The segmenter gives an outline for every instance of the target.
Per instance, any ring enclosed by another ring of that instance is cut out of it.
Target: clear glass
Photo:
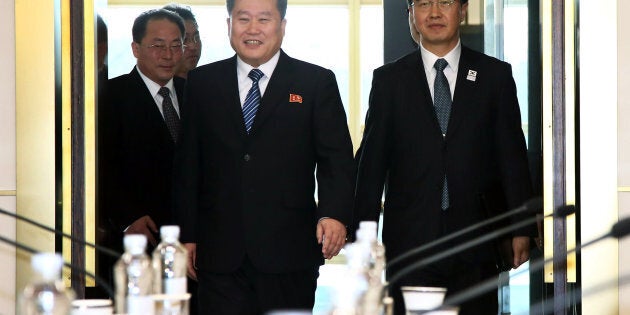
[[[187,268],[187,251],[180,242],[176,239],[167,240],[163,239],[161,243],[157,246],[152,255],[153,273],[154,277],[153,284],[154,288],[153,292],[156,294],[183,294],[187,293],[187,278],[186,274]]]
[[[125,252],[114,266],[114,270],[116,297],[116,313],[132,315],[133,314],[153,314],[153,301],[150,295],[152,294],[152,275],[151,262],[148,256],[144,252],[140,254],[135,255]]]
[[[484,2],[485,6],[484,30],[485,44],[485,53],[507,62],[511,64],[514,79],[517,86],[517,95],[520,107],[522,126],[526,142],[528,141],[529,118],[528,114],[529,94],[529,54],[537,52],[530,52],[528,47],[530,32],[528,22],[530,18],[527,1],[521,0],[500,1],[494,0]],[[530,273],[522,270],[529,270],[529,263],[525,263],[518,268],[501,275],[501,277],[510,277],[509,281],[499,288],[499,305],[502,313],[519,313],[528,314],[530,307]]]
[[[29,284],[25,288],[18,304],[18,314],[23,315],[65,315],[70,314],[71,308],[71,303],[74,298],[74,293],[71,289],[66,289],[62,281],[58,280],[54,281],[46,281]]]

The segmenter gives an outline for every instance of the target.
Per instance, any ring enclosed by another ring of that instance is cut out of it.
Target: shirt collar
[[[461,54],[461,40],[459,40],[456,46],[444,56],[440,57],[432,53],[426,49],[420,43],[420,48],[422,59],[426,72],[429,73],[434,70],[433,66],[438,59],[443,58],[449,63],[446,69],[451,68],[454,73],[456,74],[458,70],[458,67]]]
[[[162,86],[158,84],[152,80],[142,73],[142,71],[136,65],[136,68],[142,79],[149,90],[152,97],[155,97]],[[171,97],[175,97],[176,93],[174,88],[173,79],[171,78],[164,86],[168,88],[170,92]]]
[[[271,79],[270,78],[279,60],[280,50],[278,50],[270,60],[265,63],[260,65],[257,69],[261,70],[264,74],[263,78]],[[246,77],[249,73],[254,67],[250,65],[245,62],[237,55],[237,73],[238,77]]]

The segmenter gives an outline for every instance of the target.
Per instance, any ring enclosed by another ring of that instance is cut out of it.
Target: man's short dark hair
[[[280,13],[281,19],[284,19],[286,14],[287,6],[287,0],[276,0],[276,4],[277,8]],[[233,8],[234,8],[236,0],[226,0],[226,4],[228,13],[231,16]]]
[[[97,43],[106,42],[108,41],[108,31],[106,23],[100,15],[97,15]]]
[[[185,21],[191,21],[195,24],[197,24],[196,19],[190,7],[189,6],[185,6],[177,3],[170,3],[166,5],[162,8],[176,13]]]
[[[142,13],[135,19],[133,24],[132,31],[133,41],[140,44],[142,40],[146,34],[147,26],[149,21],[165,19],[177,25],[180,30],[181,37],[183,38],[185,33],[185,28],[183,19],[178,14],[168,10],[162,9],[152,9],[154,10],[149,10]]]

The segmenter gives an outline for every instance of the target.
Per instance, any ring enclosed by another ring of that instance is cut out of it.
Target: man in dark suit
[[[173,155],[179,132],[179,113],[183,95],[184,79],[174,78],[175,68],[183,53],[184,22],[176,13],[161,9],[144,12],[136,18],[132,29],[133,39],[131,46],[134,55],[137,59],[136,67],[129,73],[109,80],[107,87],[107,102],[99,111],[99,212],[102,219],[100,225],[108,234],[107,241],[109,246],[122,250],[122,235],[130,233],[146,235],[151,245],[155,246],[159,240],[158,236],[159,226],[172,222],[171,205],[171,190]]]
[[[189,273],[199,279],[199,311],[203,314],[261,314],[274,309],[312,309],[319,266],[328,258],[335,256],[345,243],[347,225],[351,219],[355,169],[346,118],[335,79],[332,71],[288,57],[280,48],[285,29],[287,0],[227,0],[229,37],[236,56],[189,71],[186,90],[182,140],[176,155],[175,206],[182,229],[181,238],[191,255]],[[315,173],[317,174],[318,204],[314,201]]]
[[[471,50],[460,44],[459,25],[466,15],[467,0],[408,0],[412,20],[420,35],[420,49],[375,70],[363,138],[357,155],[358,171],[355,201],[356,220],[379,220],[384,185],[385,189],[383,237],[389,259],[496,214],[486,211],[503,211],[519,206],[532,196],[531,186],[515,85],[509,64]],[[447,287],[449,294],[453,294],[497,273],[492,244],[486,244],[425,268],[403,279],[393,290],[397,314],[405,314],[399,288],[401,284]],[[535,227],[517,231],[512,239],[513,259],[511,265],[515,268],[529,259],[529,236],[536,231]],[[461,305],[460,314],[497,314],[497,292],[493,292]],[[436,249],[432,254],[472,238],[479,234],[471,234]],[[389,269],[388,277],[398,270]],[[512,222],[522,219],[514,217]]]
[[[164,6],[163,8],[177,13],[184,20],[185,26],[185,34],[184,43],[186,47],[182,58],[176,69],[175,76],[186,79],[188,71],[189,71],[197,67],[199,61],[201,56],[202,44],[196,18],[189,6],[185,6],[177,3],[171,3]]]

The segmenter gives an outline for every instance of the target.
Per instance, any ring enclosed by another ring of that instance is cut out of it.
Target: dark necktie
[[[249,90],[242,108],[244,121],[247,132],[249,133],[251,128],[260,103],[261,97],[260,90],[258,84],[259,80],[264,75],[262,71],[258,69],[253,69],[249,72],[248,76],[253,82],[252,86]]]
[[[170,95],[170,90],[165,87],[161,87],[158,93],[163,97],[162,106],[163,113],[165,122],[169,131],[174,142],[177,142],[179,133],[180,123],[179,117],[173,105]]]
[[[448,81],[443,71],[449,63],[445,59],[441,58],[435,62],[434,67],[437,71],[434,83],[434,106],[443,137],[446,135],[451,108],[451,95]],[[441,200],[441,208],[444,210],[449,207],[449,199],[447,179],[445,174]]]

